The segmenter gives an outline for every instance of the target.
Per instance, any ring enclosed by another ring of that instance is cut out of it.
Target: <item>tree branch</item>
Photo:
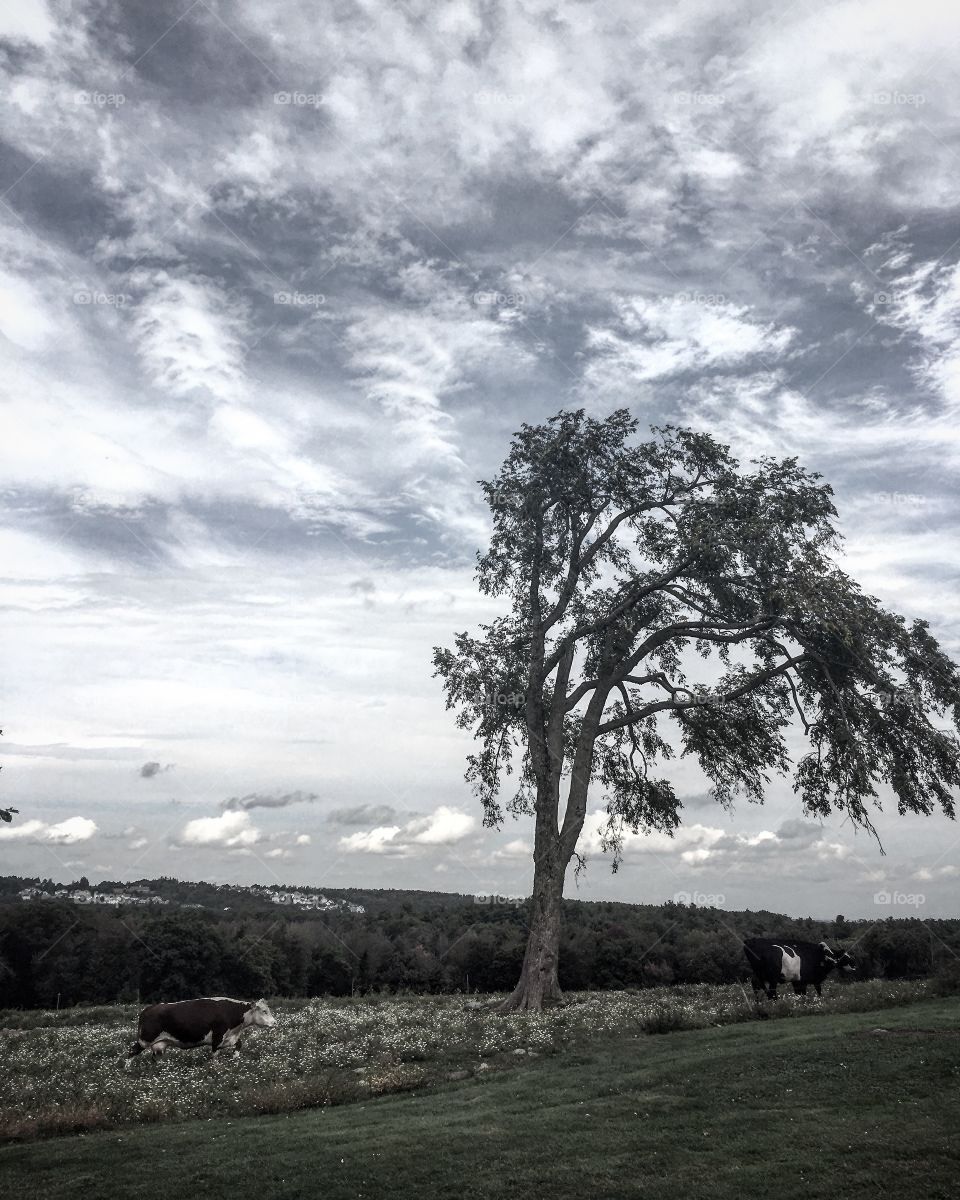
[[[633,724],[661,711],[677,711],[712,706],[718,703],[726,703],[736,699],[784,673],[801,662],[809,660],[808,654],[804,652],[774,667],[754,674],[743,684],[732,691],[720,696],[712,696],[697,700],[679,702],[669,701],[650,703],[637,712],[629,712],[627,716],[602,723],[598,728],[598,735],[602,735]]]
[[[628,760],[634,775],[638,783],[643,782],[634,764],[634,755],[639,752],[644,764],[644,782],[648,777],[648,765],[646,757],[637,742],[634,728],[632,724],[627,727],[632,746]],[[623,684],[619,682],[617,686],[624,699],[624,706],[627,711],[630,707],[629,696]]]
[[[631,607],[657,591],[677,577],[696,560],[691,557],[676,565],[666,573],[650,583],[642,586],[637,590],[627,589],[622,599],[603,616],[588,624],[577,626],[559,639],[553,651],[546,659],[544,665],[545,677],[555,667],[560,657],[568,646],[601,631],[613,623]]]

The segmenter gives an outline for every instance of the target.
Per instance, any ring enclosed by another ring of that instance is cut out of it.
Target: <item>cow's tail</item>
[[[753,947],[749,942],[743,942],[743,948],[749,964],[754,971],[758,971],[762,964],[762,960]]]

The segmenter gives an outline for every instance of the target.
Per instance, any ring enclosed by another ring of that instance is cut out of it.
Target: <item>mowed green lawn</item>
[[[900,1009],[798,1020],[782,1020],[591,1043],[457,1083],[357,1104],[281,1115],[160,1125],[10,1145],[0,1149],[0,1191],[19,1200],[74,1198],[129,1200],[321,1198],[550,1198],[740,1200],[746,1197],[932,1200],[960,1195],[960,1001],[935,999]]]

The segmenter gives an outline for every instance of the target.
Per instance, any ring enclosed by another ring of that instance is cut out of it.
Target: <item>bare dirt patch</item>
[[[890,1029],[877,1027],[872,1029],[851,1031],[850,1036],[861,1037],[874,1037],[889,1036],[912,1037],[948,1038],[960,1037],[960,1029],[935,1029],[905,1028]]]

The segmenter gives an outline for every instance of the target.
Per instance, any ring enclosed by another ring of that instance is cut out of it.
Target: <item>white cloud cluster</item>
[[[681,374],[700,374],[753,362],[766,367],[767,361],[782,358],[796,333],[795,329],[758,321],[746,306],[733,304],[722,297],[681,295],[656,298],[632,297],[616,301],[616,322],[614,326],[590,328],[588,343],[595,356],[585,372],[584,387],[609,399],[619,391],[627,393],[636,385]]]
[[[295,857],[295,852],[310,846],[313,840],[308,833],[293,834],[282,831],[267,831],[253,822],[248,808],[226,808],[219,816],[196,818],[187,822],[171,840],[175,847],[219,851],[223,850],[238,854],[256,853],[253,848],[262,846],[263,858],[289,860]],[[138,839],[143,846],[147,839]],[[285,807],[281,804],[267,807]]]
[[[468,837],[477,828],[477,820],[470,814],[450,806],[442,805],[425,817],[414,818],[402,825],[382,826],[344,836],[338,842],[340,849],[349,853],[362,853],[407,856],[420,847],[453,845]]]
[[[651,855],[687,868],[722,867],[727,874],[750,868],[792,871],[797,860],[821,863],[844,860],[852,855],[851,847],[841,842],[830,840],[820,825],[800,820],[785,821],[777,830],[760,830],[752,833],[732,832],[700,823],[682,825],[672,836],[656,831],[638,835],[624,829],[622,846],[625,862],[635,861],[645,855]],[[581,854],[600,854],[608,819],[605,810],[596,810],[587,817],[578,847]]]
[[[248,812],[244,811],[225,811],[220,816],[214,817],[197,818],[186,823],[177,838],[177,844],[184,846],[232,849],[249,848],[262,840],[262,832],[252,822]]]
[[[75,816],[59,822],[50,824],[37,819],[32,819],[10,823],[0,823],[0,840],[36,842],[42,844],[71,845],[88,840],[94,836],[98,828],[95,822],[88,818]]]

